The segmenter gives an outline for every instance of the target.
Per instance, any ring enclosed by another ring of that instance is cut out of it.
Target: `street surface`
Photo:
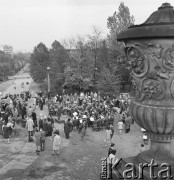
[[[63,130],[63,124],[55,123],[55,128],[59,129],[62,140],[62,145],[60,151],[60,156],[52,156],[52,140],[46,139],[46,150],[38,155],[35,153],[36,148],[34,142],[30,143],[27,142],[28,138],[26,129],[17,124],[16,128],[21,135],[10,138],[10,144],[6,144],[0,136],[0,180],[33,180],[37,179],[48,180],[96,180],[100,179],[101,165],[101,158],[107,157],[108,149],[104,147],[105,145],[104,138],[105,140],[105,130],[99,131],[100,132],[92,131],[89,127],[87,130],[87,135],[84,141],[80,140],[80,135],[74,130],[70,135],[71,137],[68,141],[65,137]],[[117,157],[120,158],[128,157],[136,155],[140,152],[140,146],[142,142],[142,134],[139,127],[135,124],[131,125],[131,129],[130,133],[126,134],[118,135],[117,123],[115,120],[114,125],[115,133],[113,139],[117,152]],[[26,90],[34,91],[38,91],[39,88],[37,84],[33,83],[32,79],[28,78],[29,74],[21,72],[13,79],[0,85],[0,92],[4,91],[4,94],[9,93],[19,93],[24,90],[21,86],[21,83],[24,82]],[[47,115],[48,111],[47,107],[45,106],[42,112],[37,108],[37,114],[39,117],[40,114]],[[29,105],[32,105],[32,98],[29,103]],[[29,85],[25,84],[29,81]],[[15,85],[16,89],[13,89]]]

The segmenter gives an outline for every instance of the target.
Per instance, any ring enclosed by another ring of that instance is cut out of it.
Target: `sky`
[[[118,11],[119,4],[122,2],[129,8],[131,15],[133,15],[135,19],[135,24],[140,24],[144,22],[148,17],[162,5],[162,3],[168,2],[174,6],[174,0],[106,0],[0,0],[0,19],[1,23],[0,32],[0,45],[8,45],[13,46],[14,52],[20,51],[25,52],[32,52],[35,46],[42,42],[50,49],[52,43],[56,40],[61,42],[64,39],[68,39],[72,37],[76,37],[78,34],[83,36],[92,33],[92,26],[100,27],[103,32],[103,37],[108,33],[107,24],[107,17],[112,16],[115,11]]]

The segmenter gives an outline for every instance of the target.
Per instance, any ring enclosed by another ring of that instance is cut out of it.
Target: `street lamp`
[[[48,65],[47,70],[47,75],[48,89],[48,112],[49,110],[49,106],[50,92],[50,74],[49,76],[50,67]]]
[[[93,74],[94,78],[93,76],[93,81],[94,85],[93,83],[95,89],[96,79],[96,74],[97,68],[95,66],[94,71],[94,76]]]

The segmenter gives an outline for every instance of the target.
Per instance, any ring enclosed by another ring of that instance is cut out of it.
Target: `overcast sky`
[[[49,49],[53,41],[56,40],[60,41],[67,38],[75,36],[78,34],[83,35],[90,34],[92,26],[99,26],[103,31],[105,36],[107,33],[107,18],[113,15],[114,11],[117,11],[119,6],[120,2],[124,2],[125,5],[129,7],[130,12],[135,18],[135,24],[141,24],[149,17],[151,13],[155,11],[166,1],[162,0],[0,0],[0,19],[1,23],[0,32],[0,45],[12,45],[15,51],[21,50],[22,51],[32,51],[34,47],[40,42],[43,42]],[[174,0],[168,0],[169,3],[174,6]]]

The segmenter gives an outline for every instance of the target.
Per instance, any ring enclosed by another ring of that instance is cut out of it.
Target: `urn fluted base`
[[[137,156],[137,163],[147,163],[149,164],[152,160],[159,165],[164,164],[162,163],[167,163],[169,165],[174,167],[174,152],[172,148],[172,144],[171,142],[167,142],[151,141],[151,145],[150,149],[141,153]]]

